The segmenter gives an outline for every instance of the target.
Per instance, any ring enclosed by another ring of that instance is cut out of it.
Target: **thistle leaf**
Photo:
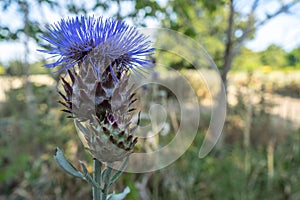
[[[59,167],[69,174],[75,177],[84,179],[84,175],[73,166],[66,158],[60,149],[57,147],[55,151],[55,155],[54,158]]]
[[[84,179],[88,182],[90,183],[95,187],[99,189],[101,189],[101,186],[96,182],[95,181],[90,175],[88,172],[87,168],[86,167],[82,161],[80,161],[80,163],[82,167],[84,174]]]
[[[130,191],[129,187],[126,187],[122,193],[116,194],[115,193],[111,194],[108,195],[107,200],[123,200],[127,195],[128,193],[129,195]]]
[[[127,165],[128,163],[129,157],[128,155],[122,163],[119,169],[118,170],[111,179],[110,182],[110,184],[112,184],[116,182],[123,172],[123,171]]]

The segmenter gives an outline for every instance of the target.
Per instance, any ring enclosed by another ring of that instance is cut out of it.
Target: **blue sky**
[[[252,40],[246,43],[246,46],[251,49],[256,51],[260,51],[263,50],[271,44],[277,44],[283,48],[288,51],[300,46],[300,16],[296,17],[296,16],[281,15],[274,19],[269,22],[258,30],[255,36],[254,40]]]
[[[288,51],[294,49],[292,48],[300,47],[300,2],[291,10],[292,14],[282,14],[278,16],[271,20],[259,29],[256,33],[254,39],[246,43],[247,47],[255,51],[260,51],[265,49],[271,44],[276,44]],[[266,13],[273,13],[278,10],[279,6],[280,6],[279,1],[261,0],[262,3],[256,13],[256,17],[259,19],[264,19]],[[291,0],[283,0],[283,2],[291,2]]]
[[[255,35],[254,39],[246,43],[247,47],[255,51],[260,51],[265,49],[271,44],[276,44],[288,51],[292,49],[300,46],[300,12],[296,11],[293,15],[287,15],[283,14],[273,19],[258,30]],[[2,49],[0,56],[0,62],[6,62],[12,59],[24,59],[24,47],[23,43],[17,42],[12,42],[0,41],[0,49]],[[61,20],[59,19],[68,15],[62,9],[54,13],[45,7],[41,10],[34,6],[33,5],[34,10],[29,14],[33,17],[40,19],[44,19],[40,23],[42,27],[47,23],[51,23]],[[20,27],[22,18],[15,7],[10,7],[6,15],[0,12],[0,24],[9,24],[13,28]],[[265,12],[273,13],[271,12],[280,6],[272,1],[262,0],[263,4],[256,14],[256,17],[263,18]],[[36,49],[39,48],[33,41],[29,41],[30,54],[28,58],[29,62],[33,62],[41,58],[42,55],[36,52]],[[246,12],[249,7],[249,1],[239,1],[237,5],[239,9],[244,9]],[[156,21],[149,21],[149,27],[155,27],[158,25]],[[122,10],[130,11],[132,8],[130,4],[122,4],[127,8]],[[102,11],[98,11],[94,16],[103,15]],[[117,7],[112,7],[111,13],[115,8]],[[78,1],[79,4],[84,1]],[[108,14],[103,17],[109,17]],[[162,4],[165,0],[161,0]],[[86,1],[85,4],[91,1]]]

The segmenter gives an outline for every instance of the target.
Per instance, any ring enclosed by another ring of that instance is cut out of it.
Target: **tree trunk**
[[[231,68],[232,63],[233,59],[233,34],[234,16],[234,11],[233,0],[230,0],[229,4],[230,8],[229,16],[228,21],[228,27],[226,37],[226,43],[224,55],[223,59],[222,72],[221,76],[223,83],[224,84],[226,93],[227,93],[227,75]]]
[[[20,2],[21,10],[23,11],[24,17],[24,29],[25,37],[24,44],[25,50],[23,66],[25,74],[25,78],[24,82],[25,86],[25,93],[27,108],[27,118],[31,118],[33,113],[35,112],[34,97],[32,90],[32,86],[29,79],[30,73],[30,69],[28,59],[29,46],[28,44],[30,31],[29,28],[29,7],[27,2]]]
[[[224,54],[223,61],[221,76],[222,80],[221,84],[224,84],[226,96],[227,96],[227,75],[231,67],[233,59],[233,53],[232,55],[233,49],[232,51],[233,45],[233,29],[234,17],[234,13],[233,0],[230,0],[229,4],[230,8],[230,11],[228,21],[228,27],[226,37],[227,38],[226,43],[225,50]],[[223,153],[223,151],[222,147],[223,147],[225,136],[225,131],[223,128],[223,132],[219,138],[216,148],[219,150],[222,150]],[[226,98],[226,105],[228,104],[227,97]],[[222,85],[220,85],[220,88],[222,88]],[[226,122],[225,120],[225,124],[226,126]]]

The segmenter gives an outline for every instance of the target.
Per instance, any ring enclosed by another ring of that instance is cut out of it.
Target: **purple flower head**
[[[50,45],[42,45],[47,49],[38,51],[49,54],[59,58],[54,62],[45,66],[51,68],[58,66],[63,67],[58,71],[62,71],[73,67],[77,64],[83,63],[87,59],[91,60],[95,73],[96,71],[98,78],[103,69],[109,67],[115,77],[115,72],[119,72],[121,73],[125,70],[130,70],[137,73],[150,70],[154,62],[146,57],[153,54],[154,48],[150,47],[150,41],[148,41],[146,36],[138,32],[136,28],[129,26],[123,22],[118,20],[89,17],[87,19],[82,16],[80,17],[63,19],[59,22],[47,27],[47,33],[42,36],[42,39],[46,40]],[[89,55],[92,51],[96,51],[95,56],[99,55],[101,52],[101,56],[97,58],[93,58],[93,55]],[[99,59],[104,59],[105,61],[99,61]],[[97,63],[93,63],[96,59]],[[108,66],[100,66],[104,64]]]

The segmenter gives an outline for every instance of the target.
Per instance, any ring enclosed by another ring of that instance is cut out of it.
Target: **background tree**
[[[293,9],[300,1],[298,0],[288,1],[271,1],[279,5],[277,9],[271,13],[266,11],[263,18],[257,18],[255,15],[259,7],[266,3],[260,0],[255,0],[247,2],[232,0],[203,0],[199,1],[191,0],[185,1],[169,1],[166,7],[166,14],[163,20],[163,25],[188,35],[192,37],[203,44],[204,46],[213,57],[221,72],[221,76],[226,88],[227,84],[227,73],[231,70],[233,62],[237,55],[239,55],[246,41],[252,39],[256,31],[268,22],[283,13],[292,14]],[[244,7],[249,7],[249,11],[245,11]]]
[[[287,63],[290,67],[291,66],[295,67],[300,68],[300,48],[295,48],[297,49],[294,49],[286,55]]]
[[[260,59],[263,65],[267,65],[273,67],[278,68],[287,66],[286,52],[280,47],[275,45],[270,45],[267,49],[259,53],[260,57]]]
[[[258,54],[258,53],[251,51],[253,50],[248,49],[245,47],[244,46],[241,50],[241,53],[237,56],[233,62],[232,66],[232,70],[241,71],[245,71],[250,72],[256,70],[263,65],[261,61],[261,57]]]

